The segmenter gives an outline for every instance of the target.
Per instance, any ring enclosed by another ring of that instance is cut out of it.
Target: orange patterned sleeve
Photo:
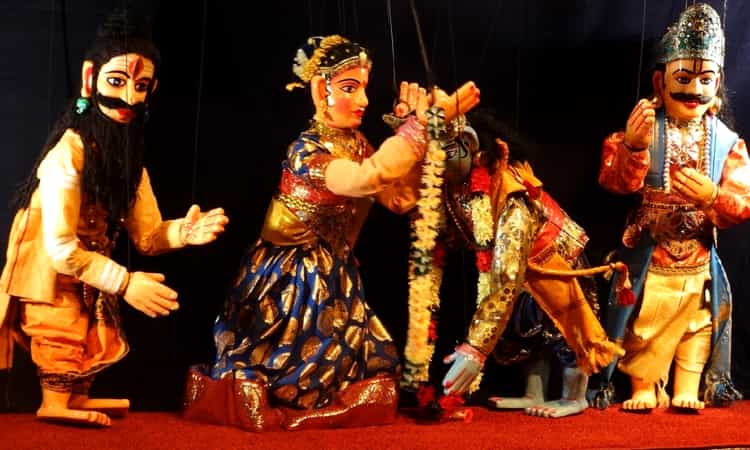
[[[725,228],[737,224],[750,218],[750,160],[744,140],[739,139],[731,149],[725,161],[719,185],[719,192],[717,198],[710,208],[705,211],[709,218],[720,228]]]
[[[650,155],[648,150],[633,152],[624,147],[624,132],[618,132],[609,136],[603,143],[601,164],[599,175],[599,182],[602,187],[614,193],[621,194],[628,194],[637,192],[643,187],[645,178],[650,164]]]

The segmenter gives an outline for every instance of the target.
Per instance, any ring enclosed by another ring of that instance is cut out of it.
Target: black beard
[[[135,198],[135,193],[140,182],[144,165],[145,143],[145,106],[141,103],[131,107],[120,100],[97,95],[85,121],[83,120],[78,130],[84,143],[85,159],[83,174],[83,189],[87,200],[96,202],[107,210],[110,222],[114,224],[127,216]],[[104,115],[99,108],[100,104],[117,109],[124,108],[135,112],[135,117],[127,124],[119,123]]]
[[[691,94],[680,92],[670,92],[670,97],[674,100],[684,102],[697,102],[702,105],[708,104],[713,98],[713,96],[707,96],[703,95]]]

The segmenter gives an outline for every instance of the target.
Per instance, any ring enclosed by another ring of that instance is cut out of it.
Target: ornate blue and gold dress
[[[215,363],[208,369],[211,379],[218,380],[231,374],[238,379],[257,380],[266,386],[275,403],[298,408],[319,408],[329,404],[334,393],[343,390],[352,383],[384,373],[396,375],[400,369],[397,350],[389,334],[367,304],[352,247],[372,202],[371,198],[352,198],[336,195],[326,188],[324,174],[328,163],[338,157],[360,162],[372,153],[372,148],[357,130],[334,130],[315,123],[312,128],[303,133],[289,146],[278,191],[267,212],[261,236],[244,257],[229,297],[214,326],[214,335],[217,352]]]

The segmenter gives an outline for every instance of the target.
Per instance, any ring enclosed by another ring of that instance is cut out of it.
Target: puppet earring
[[[90,105],[90,100],[84,97],[80,97],[76,100],[75,109],[76,114],[80,115],[84,113],[89,109]]]
[[[663,100],[661,96],[657,94],[652,97],[651,102],[653,106],[654,110],[655,109],[661,108],[663,104]]]

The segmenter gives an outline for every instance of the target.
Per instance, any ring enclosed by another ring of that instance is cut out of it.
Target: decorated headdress
[[[710,60],[723,67],[725,51],[725,38],[719,15],[710,5],[703,3],[690,5],[680,16],[676,23],[669,28],[661,40],[657,57],[657,62],[663,64],[679,59],[701,59]]]
[[[321,75],[331,78],[334,74],[352,67],[361,66],[372,67],[372,62],[366,48],[339,35],[333,35],[325,37],[316,36],[308,38],[307,43],[297,50],[292,68],[293,72],[301,82],[295,82],[287,85],[287,90],[306,86],[315,75]]]

